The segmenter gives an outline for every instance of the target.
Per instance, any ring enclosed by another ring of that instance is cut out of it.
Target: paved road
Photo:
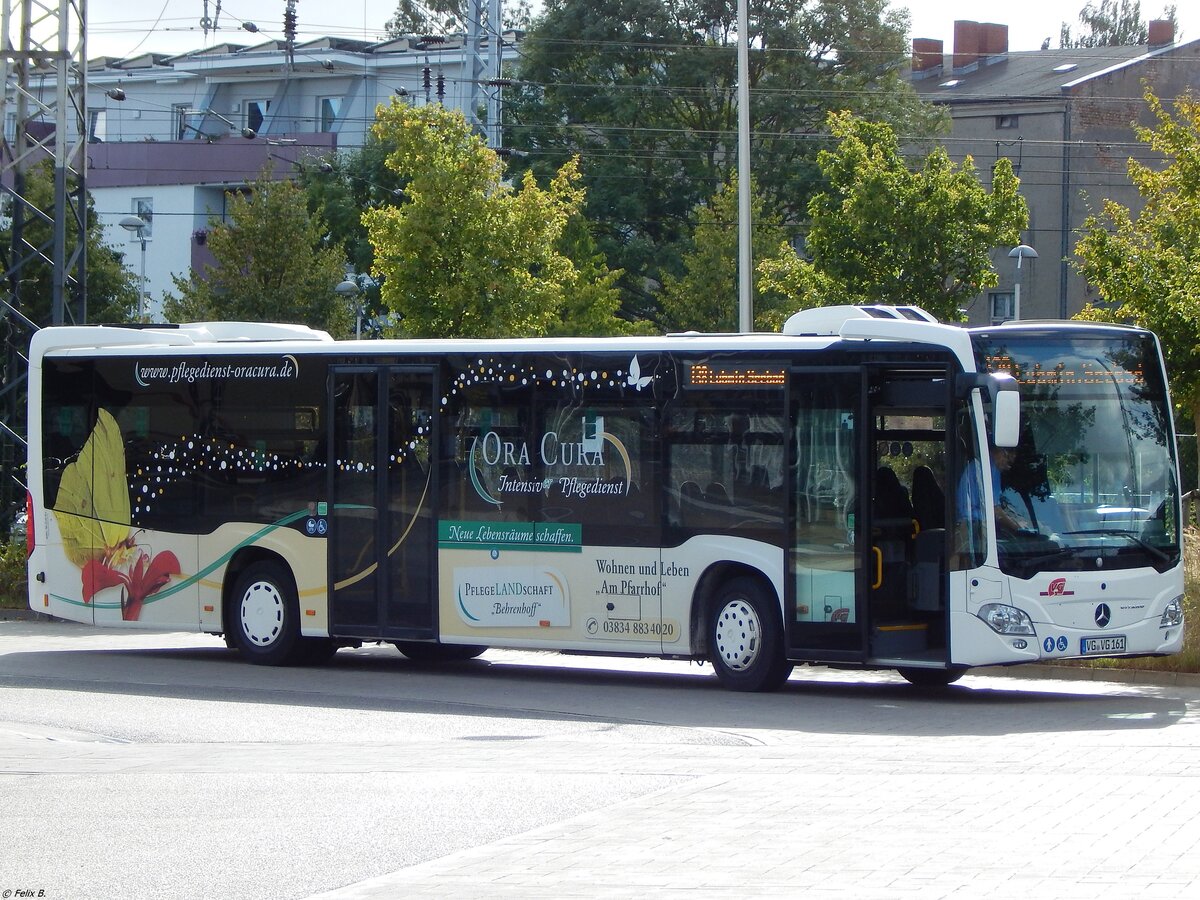
[[[708,668],[655,661],[609,661],[495,650],[479,661],[434,671],[417,668],[386,646],[342,653],[324,670],[272,670],[244,665],[211,637],[116,632],[63,624],[0,621],[0,890],[42,890],[50,898],[145,897],[293,898],[730,896],[934,897],[1189,897],[1200,893],[1200,689],[970,676],[945,693],[915,691],[891,674],[802,669],[779,695],[745,696],[719,691]]]

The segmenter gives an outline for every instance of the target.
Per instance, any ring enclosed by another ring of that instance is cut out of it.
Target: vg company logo
[[[1066,589],[1066,578],[1055,578],[1047,585],[1047,590],[1040,592],[1040,596],[1047,597],[1073,596],[1074,592]]]

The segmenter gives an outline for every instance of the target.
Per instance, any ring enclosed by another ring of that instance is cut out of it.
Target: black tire
[[[959,667],[941,669],[937,668],[901,668],[896,671],[913,686],[930,688],[945,687],[959,680],[965,673],[967,669]]]
[[[430,643],[411,641],[398,641],[393,643],[399,651],[414,662],[429,663],[454,662],[470,660],[476,658],[487,650],[486,646]]]
[[[238,652],[251,663],[272,666],[290,665],[303,662],[307,645],[300,635],[298,605],[295,586],[290,572],[279,562],[265,561],[252,564],[236,579],[226,618],[226,630]]]
[[[325,664],[335,655],[339,645],[331,638],[314,638],[302,637],[299,652],[296,658],[296,662],[302,665],[317,666]]]
[[[787,679],[794,666],[785,659],[783,628],[773,594],[757,578],[739,577],[729,581],[722,586],[711,603],[708,623],[709,657],[721,685],[727,689],[745,692],[764,692],[777,690]]]

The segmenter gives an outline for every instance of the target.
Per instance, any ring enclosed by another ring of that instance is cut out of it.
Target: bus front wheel
[[[226,629],[232,634],[234,647],[250,662],[261,665],[286,665],[301,660],[303,645],[298,622],[298,603],[293,582],[286,568],[277,562],[258,562],[246,569],[237,579],[231,600],[230,619]]]
[[[786,681],[793,668],[785,659],[783,631],[778,611],[769,592],[754,578],[740,577],[731,580],[722,587],[712,602],[709,629],[709,656],[719,680],[724,688],[746,692],[761,692],[777,690]]]

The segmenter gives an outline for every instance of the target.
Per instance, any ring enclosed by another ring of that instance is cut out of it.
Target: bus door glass
[[[859,587],[863,565],[863,492],[860,485],[863,414],[863,379],[861,369],[847,370],[794,370],[791,378],[789,480],[792,487],[793,530],[789,556],[789,600],[785,607],[790,648],[802,658],[861,660],[864,646],[865,603]]]
[[[414,638],[433,637],[434,621],[432,496],[432,372],[407,369],[357,368],[335,369],[332,375],[332,408],[329,464],[331,487],[329,550],[331,591],[331,628],[337,635]]]
[[[956,429],[947,429],[951,380],[946,369],[881,367],[868,369],[868,426],[865,430],[868,490],[864,491],[865,520],[857,532],[865,547],[869,657],[876,660],[944,664],[946,660],[948,522],[952,521],[950,502],[955,496],[955,480],[948,464],[947,441]]]

